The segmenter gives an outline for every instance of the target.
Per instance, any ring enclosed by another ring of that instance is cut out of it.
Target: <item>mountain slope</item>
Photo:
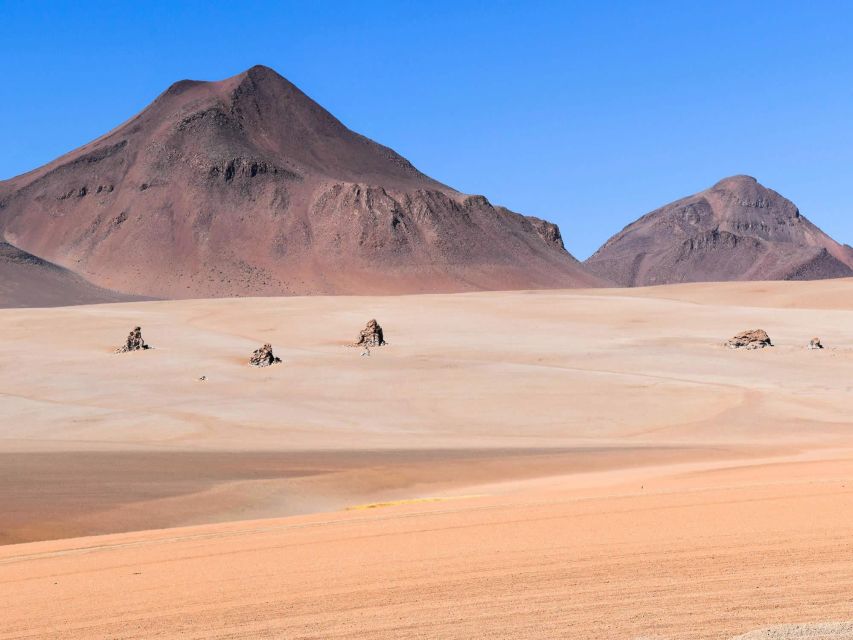
[[[748,176],[735,176],[720,181],[709,189],[667,205],[640,218],[607,241],[585,264],[594,273],[624,286],[636,286],[684,282],[747,280],[776,280],[817,279],[853,276],[853,248],[837,243],[804,217],[793,203]]]
[[[304,294],[351,294],[586,286],[601,283],[565,251],[557,226],[491,205],[485,197],[464,195],[424,175],[395,152],[353,132],[270,68],[257,67],[220,82],[181,81],[172,86],[139,115],[102,137],[38,169],[0,185],[0,238],[77,272],[98,285],[132,293],[163,297]]]
[[[134,298],[94,286],[79,276],[63,268],[36,257],[6,243],[0,241],[0,308],[23,307],[44,307],[128,301]]]

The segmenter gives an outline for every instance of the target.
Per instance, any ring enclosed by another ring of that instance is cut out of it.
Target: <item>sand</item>
[[[824,282],[680,285],[636,290],[555,291],[363,298],[227,299],[0,311],[0,543],[0,573],[0,638],[731,638],[849,638],[853,598],[853,280]],[[383,324],[389,344],[365,357],[345,346],[371,316]],[[729,351],[720,345],[736,331],[765,328],[777,346],[760,352]],[[137,323],[155,350],[121,355],[110,352]],[[247,358],[262,342],[271,342],[284,363],[260,371],[245,366]],[[804,348],[814,334],[828,347],[821,352]]]

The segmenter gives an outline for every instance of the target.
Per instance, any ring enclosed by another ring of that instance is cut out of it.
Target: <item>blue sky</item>
[[[853,244],[853,200],[850,187],[853,152],[853,2],[419,2],[113,2],[24,2],[0,0],[0,59],[4,60],[0,108],[0,178],[13,177],[99,136],[140,110],[171,83],[181,78],[222,79],[260,62],[276,69],[355,130],[396,149],[426,173],[464,192],[486,194],[492,202],[560,223],[568,249],[581,259],[637,216],[735,173],[748,173],[796,202],[803,213],[840,241]]]

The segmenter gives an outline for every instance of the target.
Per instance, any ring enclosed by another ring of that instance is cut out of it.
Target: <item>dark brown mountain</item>
[[[806,219],[792,202],[748,176],[734,176],[721,181],[707,190],[672,203],[645,215],[608,240],[585,264],[593,273],[624,286],[634,286],[686,282],[744,280],[803,280],[853,276],[853,247],[839,244]]]
[[[565,251],[557,226],[492,205],[485,197],[464,195],[424,175],[397,153],[353,132],[273,70],[259,66],[220,82],[181,81],[169,88],[139,115],[102,137],[38,169],[0,184],[0,239],[71,270],[104,288],[159,297],[303,294],[358,294],[586,286],[600,283]]]
[[[0,308],[19,307],[43,307],[127,301],[134,298],[97,287],[70,271],[36,257],[6,243],[0,241]]]

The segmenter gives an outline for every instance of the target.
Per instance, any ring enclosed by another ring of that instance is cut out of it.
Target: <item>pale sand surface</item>
[[[726,638],[751,632],[748,638],[847,637],[853,606],[853,280],[823,282],[706,284],[627,290],[528,292],[369,298],[301,298],[152,302],[56,309],[0,310],[0,543],[120,531],[137,532],[0,546],[0,638],[474,638]],[[390,344],[365,358],[345,345],[371,316],[383,323]],[[734,352],[719,345],[733,333],[746,328],[765,328],[778,346],[760,352]],[[285,363],[263,371],[244,366],[249,353],[263,342],[271,342]],[[110,352],[136,323],[155,350],[122,356]],[[803,348],[815,334],[828,346],[819,352]],[[347,506],[386,502],[390,506],[345,510]]]

